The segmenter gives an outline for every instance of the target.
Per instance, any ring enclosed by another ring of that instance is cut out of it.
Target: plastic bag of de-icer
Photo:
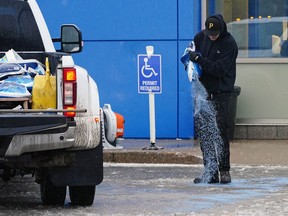
[[[20,75],[25,73],[27,71],[19,65],[20,64],[14,63],[0,63],[0,80],[12,75]]]
[[[6,79],[4,81],[17,83],[18,84],[24,85],[30,93],[31,92],[32,92],[33,85],[34,79],[28,74],[24,74],[26,75],[10,76]]]
[[[1,81],[0,82],[0,97],[3,98],[10,98],[27,97],[31,97],[31,95],[30,93],[24,85],[18,84],[13,82]]]
[[[181,56],[181,61],[184,65],[185,66],[185,70],[187,70],[187,73],[189,81],[191,82],[197,78],[201,76],[202,72],[200,66],[199,68],[199,64],[195,63],[191,61],[190,61],[189,57],[189,53],[190,51],[194,52],[196,50],[193,40],[184,51],[184,53],[182,57]]]
[[[44,75],[45,73],[44,65],[38,61],[34,59],[26,59],[28,60],[24,60],[17,62],[25,69],[26,69],[30,76],[34,77],[38,74],[40,75]]]

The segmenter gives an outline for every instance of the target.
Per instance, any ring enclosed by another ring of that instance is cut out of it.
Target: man
[[[194,183],[219,183],[219,175],[218,170],[220,173],[220,183],[226,184],[231,182],[230,169],[230,152],[228,130],[228,114],[230,94],[234,89],[234,85],[236,76],[236,60],[238,53],[238,47],[232,35],[227,30],[227,26],[221,14],[217,14],[207,18],[205,25],[205,29],[196,34],[194,41],[197,51],[189,53],[189,58],[191,61],[199,64],[202,70],[202,74],[199,79],[206,89],[208,94],[207,100],[211,101],[215,109],[216,115],[216,121],[219,129],[221,140],[217,145],[211,147],[212,143],[208,144],[200,140],[200,144],[203,156],[205,171],[202,176],[194,179]],[[209,156],[213,163],[217,163],[219,165],[207,179],[207,163],[212,164],[207,158]],[[209,131],[201,131],[209,135]],[[202,145],[210,145],[210,147],[204,146]]]

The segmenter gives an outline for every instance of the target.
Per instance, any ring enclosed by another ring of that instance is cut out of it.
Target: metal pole
[[[155,121],[155,96],[153,92],[149,92],[149,111],[150,127],[150,143],[151,145],[155,145],[156,140]]]
[[[150,146],[148,147],[143,148],[143,150],[154,150],[163,149],[163,147],[158,147],[155,145],[156,141],[156,137],[155,116],[155,94],[153,92],[149,92],[149,112],[150,130]]]

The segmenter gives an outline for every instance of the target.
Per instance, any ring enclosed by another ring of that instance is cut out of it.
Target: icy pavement
[[[58,215],[74,215],[78,216],[105,215],[127,215],[131,216],[138,215],[157,215],[162,216],[173,215],[177,216],[192,215],[208,215],[221,216],[225,215],[230,216],[238,215],[265,216],[288,215],[288,166],[232,166],[232,183],[227,185],[217,184],[193,184],[193,178],[201,174],[203,168],[202,165],[144,164],[114,164],[106,163],[104,168],[105,174],[104,181],[97,188],[94,204],[90,207],[71,207],[69,204],[69,197],[67,196],[65,207],[60,207],[42,206],[39,191],[39,185],[35,184],[29,176],[14,178],[11,182],[5,183],[0,181],[0,215],[43,215],[47,216]]]
[[[232,169],[232,183],[227,185],[217,184],[193,184],[193,178],[201,173],[202,166],[189,166],[185,167],[181,166],[161,167],[161,165],[150,170],[148,164],[146,168],[151,171],[145,172],[145,168],[137,167],[131,167],[131,171],[135,169],[144,174],[140,175],[147,177],[138,179],[138,175],[134,172],[133,179],[129,180],[129,185],[134,193],[134,195],[130,194],[130,200],[133,200],[129,213],[133,212],[137,215],[225,215],[229,216],[236,215],[276,215],[288,215],[288,208],[286,207],[288,200],[286,197],[288,193],[287,187],[288,183],[288,167],[274,166],[275,167],[261,166],[237,166]],[[120,171],[123,167],[113,174],[121,178]],[[117,200],[125,206],[125,201]],[[127,214],[123,212],[123,215]]]

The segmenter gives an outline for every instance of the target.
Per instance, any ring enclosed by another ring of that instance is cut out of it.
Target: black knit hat
[[[207,19],[205,23],[205,31],[207,35],[211,36],[215,36],[219,34],[221,29],[221,25],[219,20],[214,17],[211,17],[207,18]]]

